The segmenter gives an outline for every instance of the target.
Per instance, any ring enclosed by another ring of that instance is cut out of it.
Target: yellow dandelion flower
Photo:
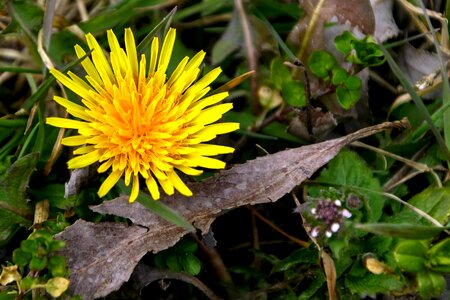
[[[210,90],[209,85],[220,75],[221,69],[217,67],[198,80],[200,66],[206,54],[202,50],[192,58],[184,57],[169,77],[166,73],[171,57],[176,35],[175,29],[170,29],[165,37],[160,51],[159,38],[154,38],[151,44],[150,59],[148,65],[144,54],[138,59],[134,36],[130,29],[125,29],[125,49],[121,47],[112,29],[107,32],[108,43],[111,51],[108,59],[94,37],[90,34],[86,35],[87,44],[92,51],[91,58],[87,57],[80,63],[86,72],[85,81],[70,71],[66,75],[55,69],[50,70],[51,74],[65,86],[80,96],[83,105],[76,104],[64,98],[56,96],[53,99],[79,120],[54,117],[47,118],[46,123],[61,128],[77,129],[78,135],[67,137],[62,140],[63,145],[78,147],[74,151],[75,157],[67,162],[70,169],[83,168],[99,161],[98,173],[111,171],[98,190],[98,196],[103,197],[123,177],[126,185],[133,183],[129,199],[132,203],[138,195],[141,176],[155,201],[160,198],[159,185],[168,196],[173,194],[175,189],[184,195],[191,197],[192,193],[179,176],[178,171],[190,175],[198,175],[203,172],[197,168],[221,169],[225,167],[225,163],[210,156],[231,153],[235,150],[230,147],[203,143],[214,139],[217,135],[231,132],[239,128],[239,123],[213,123],[219,120],[223,114],[233,108],[231,103],[218,104],[229,95],[224,92],[205,97]],[[78,57],[83,57],[87,53],[77,44],[75,50]]]

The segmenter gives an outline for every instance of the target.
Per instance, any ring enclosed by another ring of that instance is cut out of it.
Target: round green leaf
[[[310,56],[308,60],[308,64],[309,68],[313,74],[321,78],[323,78],[327,77],[329,73],[337,63],[335,58],[329,53],[325,51],[321,50],[315,50]]]
[[[50,241],[48,249],[49,249],[49,252],[55,252],[61,249],[65,246],[65,242],[60,240],[54,240]]]
[[[20,248],[24,251],[30,253],[36,253],[38,250],[38,246],[39,246],[36,240],[32,239],[27,239],[29,240],[24,240],[21,242],[21,246]]]
[[[178,258],[179,257],[175,255],[171,255],[167,257],[166,264],[169,269],[174,272],[179,272],[182,270],[182,266],[179,261]]]
[[[357,102],[360,98],[360,90],[350,90],[346,87],[344,87],[340,86],[336,88],[336,94],[338,101],[343,108],[346,109],[350,109],[353,105],[357,103]]]
[[[30,262],[30,269],[36,271],[40,271],[44,269],[47,265],[47,261],[48,261],[47,257],[40,257],[36,256],[32,258]]]
[[[13,253],[13,262],[20,267],[24,267],[25,266],[30,262],[31,258],[31,254],[28,252],[23,251],[20,247],[19,249],[15,249]]]
[[[345,81],[344,84],[349,90],[357,90],[359,91],[361,87],[361,81],[359,77],[351,75],[352,76],[348,76]]]
[[[405,271],[415,273],[422,271],[425,267],[427,251],[428,250],[425,244],[421,241],[410,240],[406,240],[398,243],[394,251],[394,257],[396,261],[398,266]]]
[[[290,105],[297,107],[302,107],[306,105],[306,99],[305,94],[304,85],[298,82],[294,81],[287,81],[282,83],[282,93],[284,101]]]
[[[446,287],[446,282],[444,277],[440,274],[432,272],[421,272],[417,274],[417,278],[418,290],[422,297],[427,299],[433,297],[437,297],[443,292]]]
[[[192,240],[187,239],[183,239],[177,246],[177,252],[180,253],[193,253],[197,250],[198,246],[196,242]]]
[[[66,272],[66,262],[64,257],[60,255],[57,255],[50,257],[48,264],[48,268],[53,276],[54,277],[64,277],[64,276]]]
[[[347,54],[353,49],[352,42],[357,39],[350,33],[351,32],[346,31],[340,35],[336,37],[334,42],[336,49],[346,55]]]
[[[340,67],[339,67],[332,69],[332,84],[337,86],[338,85],[344,83],[347,79],[349,75],[346,70]]]
[[[276,58],[272,60],[270,67],[271,77],[271,81],[273,85],[277,90],[281,90],[282,83],[286,81],[291,81],[292,77],[290,72],[287,67],[283,64],[283,60],[279,57],[276,57]]]
[[[186,255],[183,259],[183,269],[189,274],[194,276],[199,274],[201,270],[201,263],[199,259],[196,256],[192,255]]]

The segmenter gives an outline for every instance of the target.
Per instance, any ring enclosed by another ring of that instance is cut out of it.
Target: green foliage
[[[306,101],[305,94],[304,84],[294,80],[288,68],[284,65],[282,60],[280,58],[276,58],[272,60],[270,68],[271,74],[271,82],[277,91],[281,91],[284,101],[290,105],[298,107],[302,107],[306,105]]]
[[[384,63],[385,61],[383,52],[376,42],[371,36],[367,36],[362,39],[357,39],[354,35],[347,31],[345,32],[335,38],[335,46],[337,50],[338,50],[346,56],[346,60],[364,67],[371,66],[378,66]]]
[[[329,162],[328,166],[320,173],[316,180],[320,183],[337,185],[342,187],[341,195],[347,195],[353,192],[357,194],[362,202],[364,213],[361,220],[365,222],[375,222],[379,220],[382,214],[382,210],[384,205],[384,198],[380,195],[382,189],[378,179],[374,176],[373,172],[366,162],[358,156],[354,151],[342,150],[335,158]],[[311,187],[309,190],[312,196],[317,197],[323,193],[323,187]],[[347,199],[345,196],[340,200]],[[361,194],[361,189],[365,191]]]
[[[157,267],[162,268],[167,268],[174,272],[178,272],[183,271],[189,274],[194,276],[200,273],[201,269],[201,263],[199,259],[194,254],[197,249],[197,244],[193,240],[184,239],[179,242],[173,247],[169,249],[160,252],[156,254],[155,259],[155,263]]]

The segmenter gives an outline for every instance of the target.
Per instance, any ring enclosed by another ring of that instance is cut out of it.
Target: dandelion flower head
[[[108,30],[107,36],[110,49],[109,60],[92,34],[86,34],[86,40],[92,54],[80,62],[86,72],[85,81],[70,71],[66,75],[54,68],[50,72],[57,80],[81,97],[82,106],[55,95],[54,100],[65,108],[75,119],[48,117],[46,123],[61,128],[75,129],[78,134],[62,139],[62,145],[77,147],[74,151],[74,157],[68,161],[68,169],[84,168],[99,161],[98,173],[111,171],[99,188],[98,195],[103,198],[122,177],[127,186],[132,185],[129,201],[133,202],[138,196],[141,179],[145,184],[155,200],[160,198],[160,186],[166,194],[172,195],[175,190],[188,197],[193,194],[180,177],[177,172],[195,176],[203,173],[200,168],[221,169],[225,167],[225,163],[210,156],[231,153],[235,150],[231,147],[204,143],[212,140],[218,135],[234,131],[239,128],[239,123],[214,123],[233,107],[231,103],[219,103],[228,96],[227,91],[207,96],[210,89],[209,85],[219,76],[221,69],[215,68],[199,79],[200,67],[206,52],[200,51],[190,59],[186,56],[168,76],[167,71],[171,57],[176,35],[175,29],[170,29],[166,35],[160,49],[159,40],[156,36],[151,43],[149,61],[144,53],[138,58],[135,40],[131,30],[126,28],[124,40],[126,47],[122,48],[112,30]],[[86,56],[86,52],[77,44],[74,48],[79,59]]]

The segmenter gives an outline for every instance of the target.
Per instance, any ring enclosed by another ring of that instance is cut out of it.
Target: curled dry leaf
[[[156,252],[163,250],[175,244],[188,231],[173,224],[148,211],[140,203],[129,204],[126,195],[92,208],[96,212],[121,216],[130,219],[135,225],[130,226],[116,223],[91,223],[79,220],[57,236],[67,242],[62,254],[66,256],[70,270],[70,289],[76,294],[82,295],[84,300],[103,297],[116,290],[129,278],[139,260],[149,251]],[[189,186],[195,195],[189,198],[178,194],[170,197],[166,196],[160,200],[173,209],[182,217],[204,233],[208,232],[211,224],[216,217],[232,209],[245,205],[272,202],[276,201],[301,183],[335,156],[343,147],[356,140],[393,127],[405,128],[409,122],[405,121],[388,122],[366,128],[340,138],[284,151],[262,157],[234,167],[198,183],[194,183]]]
[[[399,30],[393,16],[393,0],[370,0],[374,14],[375,20],[375,28],[374,37],[380,44],[391,38],[395,37],[399,34]]]

